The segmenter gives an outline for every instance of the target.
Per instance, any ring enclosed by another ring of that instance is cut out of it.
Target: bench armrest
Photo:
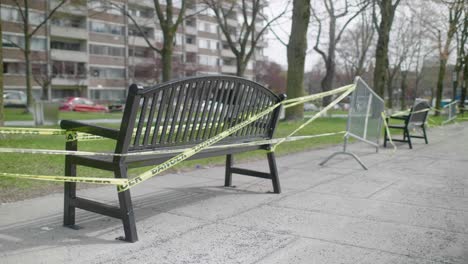
[[[62,120],[60,124],[61,128],[66,130],[73,131],[88,133],[94,135],[101,136],[107,138],[114,139],[118,139],[119,134],[119,130],[88,124],[76,121],[68,120]]]

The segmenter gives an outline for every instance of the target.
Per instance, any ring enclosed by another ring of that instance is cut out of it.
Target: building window
[[[187,52],[185,56],[185,62],[190,63],[196,63],[197,54],[192,52]]]
[[[198,46],[199,48],[215,50],[218,49],[219,45],[217,43],[219,42],[215,40],[209,39],[198,38]]]
[[[112,56],[123,57],[125,54],[125,48],[121,47],[114,47],[110,46],[96,45],[90,44],[90,49],[89,49],[91,54],[108,56]]]
[[[25,74],[26,66],[25,68],[25,63],[13,62],[3,62],[3,73],[6,74],[13,74],[20,75]]]
[[[14,22],[18,22],[23,23],[23,21],[19,11],[15,8],[1,6],[1,19],[4,21]],[[44,14],[31,10],[29,10],[29,23],[32,25],[39,25],[45,18]]]
[[[194,18],[190,18],[185,20],[185,25],[189,27],[195,27],[196,25],[196,20]]]
[[[66,17],[60,16],[59,18],[55,17],[51,19],[51,24],[56,26],[63,27],[83,28],[85,28],[84,17],[74,17],[66,15],[68,16]]]
[[[211,66],[218,66],[219,64],[219,58],[216,56],[203,55],[199,55],[198,58],[198,63],[202,65]]]
[[[187,35],[185,36],[186,44],[196,44],[196,37],[192,35]]]
[[[201,31],[207,32],[215,34],[217,33],[217,25],[215,24],[203,21],[199,21],[198,26],[198,30]]]
[[[77,78],[75,77],[84,78],[86,75],[86,68],[85,63],[80,62],[64,61],[53,61],[52,64],[52,76],[54,77],[65,78]]]
[[[114,90],[94,89],[90,89],[90,94],[92,99],[99,100],[116,101],[121,100],[125,98],[125,90]]]
[[[123,35],[124,29],[124,27],[119,25],[112,24],[108,24],[94,21],[89,21],[90,29],[93,32],[110,34],[119,35]]]
[[[80,43],[66,42],[52,40],[51,43],[51,48],[54,49],[66,50],[79,51],[81,50],[81,46]]]
[[[154,15],[153,10],[149,9],[144,9],[136,7],[129,7],[129,12],[132,17],[152,18],[154,17]]]
[[[136,26],[130,25],[128,28],[128,34],[131,36],[135,36],[151,38],[152,39],[154,35],[153,30],[152,28],[140,26],[141,32]]]
[[[129,49],[129,56],[138,57],[152,57],[151,54],[151,49],[149,48],[140,47],[130,46]]]
[[[110,14],[116,15],[120,15],[122,14],[121,9],[122,11],[123,6],[120,6],[117,4],[106,3],[105,1],[88,1],[88,5],[89,9],[91,9],[96,12],[104,12]]]
[[[125,70],[123,69],[114,68],[94,67],[90,67],[91,76],[92,78],[101,79],[124,79],[125,77]]]
[[[3,47],[17,47],[24,48],[24,37],[19,35],[3,34]],[[31,40],[31,50],[41,51],[46,49],[46,39],[44,38],[33,37]]]

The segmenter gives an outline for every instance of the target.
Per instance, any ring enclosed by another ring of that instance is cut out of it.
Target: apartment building
[[[131,83],[139,83],[149,85],[160,82],[162,69],[160,56],[148,46],[143,34],[156,46],[162,45],[163,36],[155,16],[153,1],[147,0],[122,0],[109,2],[99,1],[80,1],[62,6],[54,15],[34,36],[31,43],[33,66],[33,94],[38,99],[44,86],[50,98],[60,98],[68,96],[83,96],[99,100],[120,100],[125,97],[127,88]],[[186,12],[197,14],[184,20],[176,35],[173,58],[173,78],[188,76],[211,74],[236,74],[235,58],[219,28],[213,15],[209,10],[196,10],[197,5],[193,5]],[[4,89],[25,90],[25,67],[23,54],[18,47],[24,45],[24,39],[19,11],[12,1],[1,1],[1,15],[3,28],[4,72]],[[31,26],[36,25],[42,21],[47,12],[57,4],[57,0],[36,0],[29,3]],[[262,40],[258,45],[245,73],[246,78],[254,78],[254,66],[256,61],[264,60],[263,51],[267,43]],[[127,16],[123,15],[122,8],[130,13],[143,31],[142,33]],[[230,22],[233,28],[240,27],[235,19]]]

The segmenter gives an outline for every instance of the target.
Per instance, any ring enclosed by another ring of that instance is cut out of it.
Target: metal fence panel
[[[351,98],[350,109],[348,115],[348,126],[347,130],[349,135],[353,137],[376,146],[378,146],[381,133],[382,119],[381,114],[384,110],[384,100],[378,96],[361,78],[357,77],[355,81],[356,88]]]

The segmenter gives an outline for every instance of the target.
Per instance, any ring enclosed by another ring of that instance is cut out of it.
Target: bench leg
[[[412,147],[411,136],[410,136],[408,128],[405,128],[404,133],[406,135],[410,150],[411,148],[412,150]]]
[[[133,210],[130,192],[130,190],[126,190],[118,193],[119,202],[121,213],[121,218],[123,223],[125,236],[125,241],[134,242],[138,241],[134,212]],[[120,166],[115,172],[115,178],[127,178],[127,168],[124,166]]]
[[[74,228],[75,224],[75,208],[72,204],[72,200],[76,198],[76,183],[66,182],[64,185],[64,208],[63,225],[65,226]],[[76,176],[76,164],[71,163],[70,157],[65,157],[65,176]],[[66,143],[66,150],[77,150],[77,141],[71,141]]]
[[[275,157],[274,152],[268,152],[267,155],[270,172],[271,177],[274,191],[274,193],[281,193],[281,189],[279,179],[278,174]]]
[[[231,154],[227,154],[229,155],[226,155],[226,159],[225,176],[225,187],[229,187],[232,186],[232,173],[231,169],[233,164],[233,158]]]
[[[383,145],[385,149],[387,146],[387,142],[388,138],[387,131],[388,130],[384,129],[384,144]]]
[[[425,125],[421,125],[423,126],[421,127],[423,132],[425,143],[428,144],[427,135],[426,134]]]

